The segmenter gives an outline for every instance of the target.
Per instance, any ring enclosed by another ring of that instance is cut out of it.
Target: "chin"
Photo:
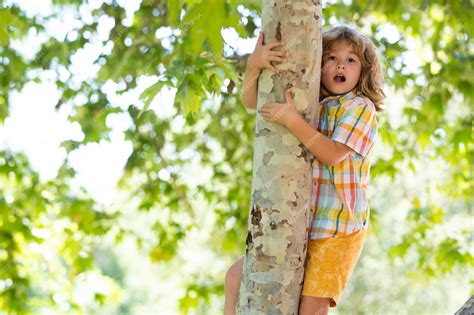
[[[323,82],[322,86],[323,85],[329,96],[330,95],[340,95],[345,94],[349,92],[353,89],[356,87],[350,87],[346,85],[342,86],[341,85],[331,86],[328,88]]]
[[[351,91],[351,89],[332,89],[334,90],[329,90],[329,92],[333,95],[338,95],[345,94]]]

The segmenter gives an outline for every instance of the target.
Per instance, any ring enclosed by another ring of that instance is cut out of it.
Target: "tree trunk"
[[[474,295],[472,295],[465,303],[455,314],[456,315],[470,315],[474,314]]]
[[[237,309],[238,314],[297,314],[302,287],[309,229],[312,216],[311,201],[311,183],[312,177],[311,166],[312,154],[284,127],[265,121],[257,114],[254,151],[251,207],[248,223],[249,229],[246,242],[247,246]],[[281,40],[287,43],[283,48],[291,54],[288,63],[276,65],[281,74],[275,74],[268,70],[262,71],[258,83],[257,112],[264,103],[273,102],[285,103],[284,90],[291,86],[298,111],[315,127],[318,118],[321,53],[321,0],[264,0],[262,4],[262,29],[265,34],[265,44]]]

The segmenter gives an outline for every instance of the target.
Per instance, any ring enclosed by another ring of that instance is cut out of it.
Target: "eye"
[[[332,55],[330,57],[329,55],[327,59],[331,61],[337,60],[336,59],[336,57]]]
[[[355,63],[356,61],[356,59],[352,58],[348,58],[348,61],[351,63]]]

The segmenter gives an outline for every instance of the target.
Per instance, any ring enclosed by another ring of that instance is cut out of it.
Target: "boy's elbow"
[[[328,158],[327,165],[332,167],[338,164],[347,158],[353,151],[350,147],[341,143],[334,141],[335,148],[335,152],[329,157]]]
[[[328,158],[329,157],[325,157],[319,156],[318,158],[315,154],[315,158],[321,163],[327,166],[327,167],[331,167],[339,163],[338,162],[334,159]]]
[[[328,159],[326,164],[331,167],[336,165],[343,161],[347,156],[347,154],[342,155],[335,156],[328,158]]]

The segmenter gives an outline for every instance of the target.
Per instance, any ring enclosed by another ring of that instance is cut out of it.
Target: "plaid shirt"
[[[374,105],[369,98],[358,96],[351,91],[343,95],[325,97],[321,103],[321,107],[318,131],[335,141],[345,144],[355,151],[350,153],[344,160],[333,166],[327,166],[315,158],[313,162],[313,177],[312,204],[315,208],[311,226],[310,239],[318,239],[332,237],[341,237],[355,232],[360,229],[367,229],[370,210],[367,198],[367,189],[370,171],[370,156],[377,134],[376,110]]]

